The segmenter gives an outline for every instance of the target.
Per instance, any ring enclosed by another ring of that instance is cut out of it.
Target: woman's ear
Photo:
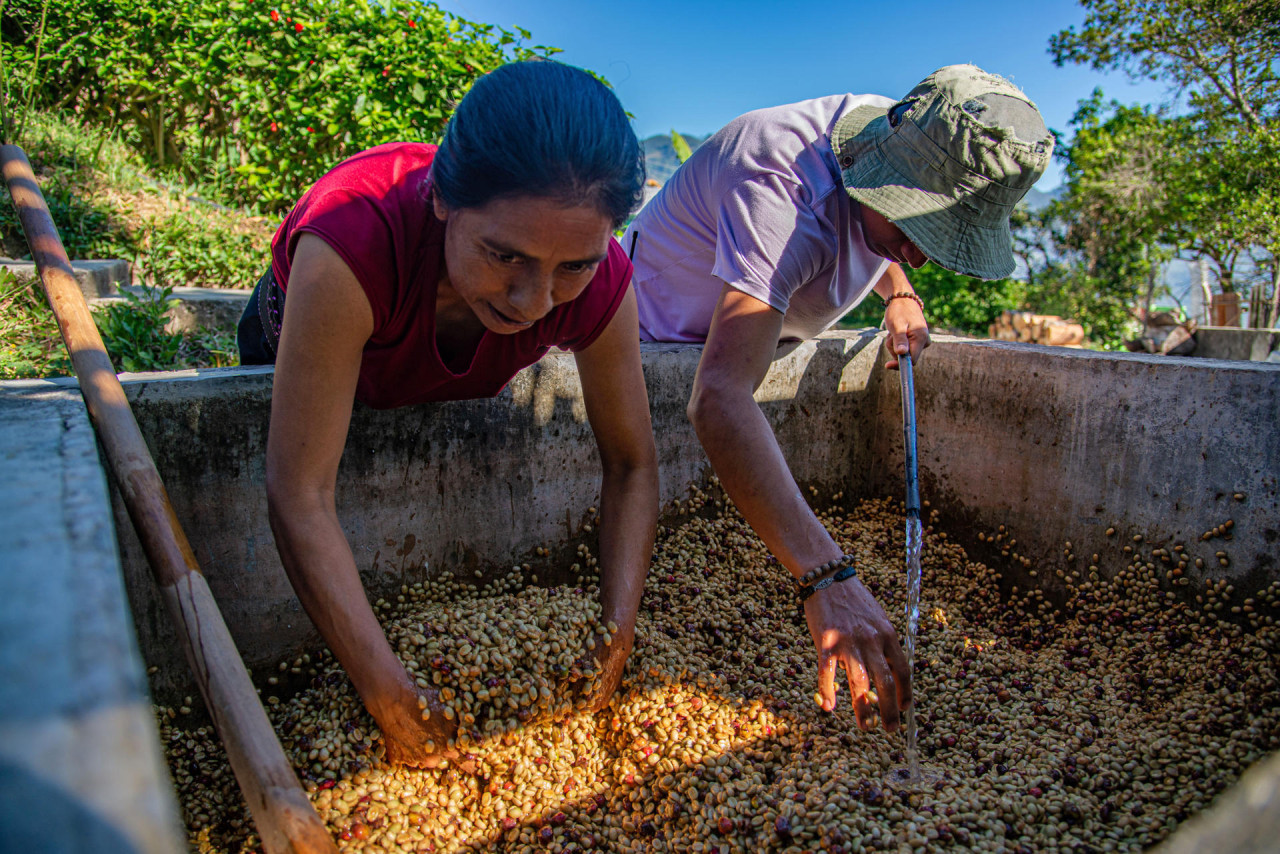
[[[449,208],[441,198],[438,193],[432,193],[432,202],[435,215],[440,221],[445,222],[448,220]]]

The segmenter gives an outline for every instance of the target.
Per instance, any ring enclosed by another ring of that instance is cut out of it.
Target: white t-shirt
[[[872,95],[837,95],[750,112],[732,121],[698,148],[636,217],[621,242],[628,252],[636,235],[633,284],[638,302],[641,339],[651,341],[704,342],[721,291],[725,283],[766,303],[784,315],[780,340],[811,338],[826,330],[867,295],[889,263],[866,246],[852,200],[844,189],[828,136],[839,116],[862,104],[890,107],[893,99]]]

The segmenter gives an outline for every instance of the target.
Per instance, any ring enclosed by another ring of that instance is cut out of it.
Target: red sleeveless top
[[[518,371],[536,361],[555,345],[574,352],[588,347],[605,329],[621,303],[630,282],[632,266],[615,239],[591,282],[576,299],[558,306],[528,329],[508,335],[485,331],[470,366],[458,374],[446,367],[435,345],[436,286],[443,263],[444,223],[435,217],[430,199],[430,168],[437,146],[413,143],[389,143],[354,155],[323,176],[297,203],[276,232],[272,245],[273,276],[286,293],[293,254],[300,234],[313,233],[333,248],[351,269],[367,295],[373,310],[374,331],[364,348],[356,399],[379,410],[431,401],[492,397],[499,393]]]

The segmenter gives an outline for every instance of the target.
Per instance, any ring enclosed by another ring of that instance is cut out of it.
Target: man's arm
[[[715,311],[687,410],[700,440],[724,488],[748,522],[794,578],[841,555],[841,550],[802,497],[770,426],[752,396],[768,371],[781,329],[783,315],[757,299],[725,285]],[[898,638],[876,600],[855,578],[818,591],[805,602],[806,617],[819,655],[819,690],[825,709],[835,709],[834,673],[837,662],[844,664],[860,726],[870,726],[870,707],[865,695],[872,682],[876,685],[884,724],[891,730],[897,727],[899,710],[910,702],[910,683]]]

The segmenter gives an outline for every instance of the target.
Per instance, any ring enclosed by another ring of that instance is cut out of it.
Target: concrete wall
[[[589,508],[598,503],[599,464],[571,355],[553,353],[519,375],[499,397],[379,411],[357,406],[338,478],[338,512],[370,597],[376,598],[437,571],[494,573],[520,561],[563,567],[579,541]],[[319,642],[280,565],[266,515],[264,461],[270,401],[271,369],[253,368],[139,376],[125,381],[126,390],[175,507],[247,666],[260,671]],[[865,469],[874,414],[867,407],[872,363],[878,352],[871,336],[847,336],[807,344],[777,362],[757,396],[788,451],[797,478],[834,490]],[[699,353],[696,347],[662,345],[646,349],[645,369],[659,457],[663,503],[685,496],[691,483],[705,478],[708,464],[684,413]],[[160,668],[151,685],[163,699],[192,693],[181,653],[119,498],[115,507],[125,574],[145,660]],[[554,550],[552,560],[539,560],[532,552],[540,545]]]
[[[16,851],[168,854],[184,849],[184,836],[163,760],[121,578],[106,483],[99,461],[94,434],[78,392],[36,384],[6,383],[0,389],[0,575],[0,849]]]
[[[1232,327],[1216,327],[1200,326],[1194,334],[1196,345],[1193,355],[1200,358],[1235,360],[1267,361],[1270,354],[1280,348],[1280,331],[1273,329],[1248,329]]]
[[[941,337],[916,370],[922,495],[968,548],[1001,566],[1001,560],[975,536],[1004,524],[1018,541],[1017,551],[1044,567],[1061,565],[1066,540],[1084,555],[1122,546],[1103,532],[1111,525],[1161,543],[1183,542],[1217,571],[1216,550],[1227,550],[1236,587],[1247,591],[1280,573],[1280,432],[1273,423],[1280,406],[1280,366],[1087,351]],[[519,375],[499,398],[377,411],[357,406],[339,475],[338,510],[368,591],[375,598],[437,571],[492,574],[515,562],[541,563],[532,554],[538,545],[554,551],[541,565],[563,566],[580,540],[588,508],[598,502],[598,461],[571,355],[553,354]],[[271,369],[254,368],[137,376],[125,385],[177,511],[248,666],[259,671],[319,643],[279,564],[266,516],[263,467],[270,403]],[[897,374],[883,370],[884,352],[877,338],[847,332],[806,344],[776,362],[758,395],[800,482],[856,495],[901,495],[901,400]],[[645,346],[645,368],[660,463],[663,503],[679,498],[709,470],[684,411],[700,350],[683,344]],[[192,691],[181,655],[122,506],[115,502],[125,574],[145,660],[161,669],[152,686],[166,700]],[[1201,543],[1200,534],[1231,518],[1233,539]],[[1022,566],[1003,561],[1009,583],[1025,583]]]
[[[1002,342],[941,339],[930,348],[916,370],[921,496],[943,512],[941,523],[973,551],[1000,567],[1003,562],[976,538],[978,531],[993,532],[1003,523],[1018,541],[1016,550],[1043,567],[1063,566],[1066,541],[1082,556],[1118,550],[1133,533],[1159,544],[1181,543],[1248,595],[1261,583],[1280,576],[1280,365],[1131,354],[1112,354]],[[886,462],[874,468],[868,487],[872,493],[895,494],[901,479],[900,391],[890,382],[878,383],[873,457]],[[1231,519],[1231,540],[1200,541],[1201,534]],[[1228,552],[1232,566],[1221,570],[1214,555],[1219,549]],[[1004,561],[1011,582],[1021,581],[1021,568]],[[1113,523],[1124,537],[1104,535]]]
[[[1083,554],[1121,545],[1102,534],[1109,524],[1163,542],[1185,542],[1194,554],[1230,551],[1229,575],[1245,590],[1280,575],[1280,429],[1280,365],[1129,355],[939,338],[916,370],[922,497],[941,513],[943,526],[993,564],[975,534],[1005,524],[1019,541],[1017,550],[1043,566],[1061,560],[1065,539]],[[339,476],[338,511],[372,597],[435,571],[496,571],[549,545],[560,563],[580,540],[588,508],[597,502],[599,469],[571,356],[555,353],[519,375],[497,399],[436,404],[383,412],[357,407]],[[270,405],[270,369],[231,369],[127,378],[126,389],[189,538],[246,661],[260,670],[318,642],[279,565],[265,514],[263,461]],[[757,395],[800,481],[854,496],[902,494],[901,401],[896,374],[884,371],[881,338],[847,332],[806,344],[777,361]],[[683,413],[700,351],[692,346],[646,346],[644,360],[660,462],[663,502],[678,498],[707,474],[707,464]],[[164,699],[192,692],[183,661],[123,509],[114,500],[120,557],[143,658],[161,669],[151,688]],[[101,535],[85,541],[77,525],[107,516],[105,496],[67,503],[65,488],[38,488],[47,477],[36,475],[6,488],[22,533],[44,506],[62,514],[64,531],[29,553],[26,573],[34,574],[51,555],[89,553],[89,560],[62,558],[100,578],[115,569]],[[18,456],[40,458],[78,416],[79,456],[90,457],[87,427],[70,397],[51,415],[39,400],[69,383],[0,384],[0,415],[14,407],[12,434],[35,444]],[[118,609],[106,642],[69,620],[55,655],[112,658],[119,666],[107,684],[136,705],[140,666]],[[100,596],[98,588],[69,578],[39,594],[83,610],[82,595]],[[34,695],[23,702],[53,703],[70,720],[64,696],[28,677],[15,683]],[[7,649],[30,632],[20,608],[0,613]],[[1232,540],[1201,544],[1200,533],[1231,518]],[[73,728],[57,746],[70,751],[79,737]],[[1026,581],[1018,567],[1007,567],[1009,583]],[[152,763],[155,744],[138,753]]]

